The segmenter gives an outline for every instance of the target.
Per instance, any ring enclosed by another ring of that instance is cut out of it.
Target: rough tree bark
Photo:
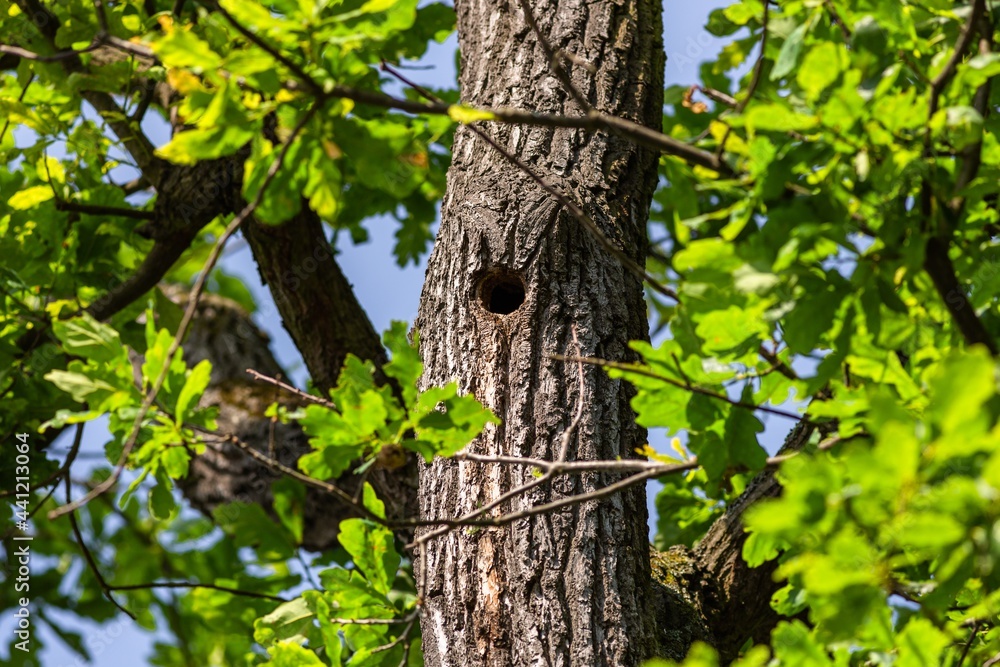
[[[649,338],[642,285],[538,185],[468,129],[457,132],[440,230],[431,256],[418,317],[427,386],[456,379],[504,421],[469,446],[478,454],[556,458],[567,433],[569,460],[630,458],[645,439],[629,406],[630,388],[593,368],[584,369],[582,386],[575,365],[551,359],[554,354],[586,354],[614,360],[631,359],[628,340]],[[428,665],[631,665],[658,651],[677,654],[677,647],[659,647],[651,611],[652,600],[644,489],[636,488],[611,498],[520,520],[501,528],[454,532],[427,542],[419,569],[424,573],[423,644]],[[663,59],[659,0],[577,2],[549,0],[531,2],[542,32],[553,46],[594,67],[572,66],[573,83],[595,107],[658,128],[661,119]],[[656,156],[616,137],[568,129],[488,127],[498,143],[584,207],[617,246],[641,265],[646,252],[646,219],[656,179]],[[584,113],[558,79],[517,3],[470,0],[456,3],[462,61],[460,87],[466,104],[571,114]],[[420,471],[421,512],[426,517],[463,515],[532,479],[530,469],[442,460]],[[604,486],[615,477],[595,473],[545,484],[497,509],[506,512]],[[578,402],[582,404],[582,419],[572,424]]]

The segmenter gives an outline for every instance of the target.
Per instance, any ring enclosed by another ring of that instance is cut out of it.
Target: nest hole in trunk
[[[526,291],[524,282],[519,273],[510,269],[500,267],[496,267],[486,271],[484,275],[477,281],[476,294],[481,306],[488,312],[499,315],[508,315],[519,309],[526,299]]]

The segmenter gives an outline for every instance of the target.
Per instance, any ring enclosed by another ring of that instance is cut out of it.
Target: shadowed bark
[[[233,301],[206,294],[199,303],[199,310],[184,346],[186,360],[190,366],[206,358],[213,364],[210,384],[201,403],[219,407],[218,426],[220,432],[230,434],[289,467],[296,468],[298,459],[311,450],[306,436],[297,424],[278,424],[264,414],[268,406],[276,401],[290,408],[300,406],[300,399],[272,385],[254,381],[245,373],[248,367],[272,377],[281,377],[285,374],[270,352],[268,338]],[[223,442],[211,442],[204,453],[192,459],[187,477],[179,482],[184,495],[195,507],[209,515],[220,505],[231,502],[258,503],[270,512],[273,501],[270,485],[282,476],[258,463],[234,445]],[[385,502],[388,516],[396,519],[416,514],[416,466],[411,459],[399,469],[373,466],[363,478],[349,470],[333,482],[353,496],[364,480],[370,482]],[[335,547],[339,521],[357,515],[351,507],[329,494],[309,487],[305,499],[302,546],[316,551]],[[184,296],[171,289],[173,298],[183,303]]]
[[[325,391],[335,386],[340,369],[349,353],[374,362],[379,368],[387,359],[379,337],[353,292],[352,288],[336,261],[319,218],[303,203],[302,211],[284,224],[271,226],[251,221],[244,225],[243,232],[253,252],[262,280],[270,289],[284,325],[301,353],[315,385]]]
[[[774,560],[752,569],[743,559],[742,552],[746,537],[743,520],[746,511],[759,501],[780,496],[781,488],[773,470],[765,470],[754,478],[743,493],[710,528],[695,550],[696,566],[709,584],[702,592],[700,606],[714,637],[713,643],[725,664],[736,658],[739,650],[748,638],[757,643],[767,643],[772,629],[781,618],[770,606],[771,596],[784,584],[773,581],[778,562]],[[780,452],[787,453],[802,450],[816,428],[800,423],[788,435]]]

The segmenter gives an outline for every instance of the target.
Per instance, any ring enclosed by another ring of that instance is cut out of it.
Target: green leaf
[[[68,320],[58,320],[53,323],[53,331],[62,344],[67,353],[100,362],[108,362],[114,359],[122,359],[124,353],[118,332],[113,328],[97,321],[86,312],[81,315]]]
[[[28,210],[42,203],[53,199],[54,195],[52,186],[48,185],[39,185],[26,188],[16,193],[7,200],[7,204],[12,208],[16,210]]]
[[[418,352],[419,333],[414,330],[412,346],[408,340],[406,323],[394,321],[389,328],[383,335],[383,341],[391,355],[391,360],[382,368],[387,375],[397,380],[406,406],[412,406],[416,398],[417,392],[416,385],[423,371],[423,367]]]
[[[917,513],[908,513],[898,516],[889,529],[896,537],[897,543],[904,548],[923,549],[929,550],[935,553],[941,553],[944,549],[952,547],[965,537],[965,529],[961,523],[954,518],[935,512],[921,512]]]
[[[709,351],[728,351],[744,344],[756,345],[758,340],[765,338],[771,329],[764,318],[766,304],[762,303],[755,309],[732,306],[724,310],[713,311],[697,318],[697,335],[705,341],[705,349]]]
[[[923,618],[915,618],[910,621],[899,635],[898,640],[899,650],[898,659],[895,663],[895,667],[935,667],[942,664],[941,653],[952,641],[950,637],[940,631],[930,620]]]
[[[721,239],[715,238],[694,241],[686,248],[675,255],[673,264],[676,271],[683,272],[703,268],[711,268],[720,271],[730,271],[740,266],[742,262],[735,256],[733,245]]]
[[[172,493],[172,485],[169,478],[157,472],[156,478],[157,482],[150,490],[148,498],[148,508],[151,516],[160,521],[164,521],[168,520],[174,516],[178,509]]]
[[[185,421],[190,407],[198,401],[211,380],[211,362],[206,359],[198,363],[189,373],[183,386],[178,395],[175,416],[177,426]]]
[[[995,364],[985,349],[977,346],[963,353],[956,353],[942,365],[938,369],[932,381],[932,400],[929,406],[929,415],[946,433],[959,430],[973,418],[987,400],[995,396],[997,392],[997,377]]]
[[[282,641],[276,643],[268,649],[269,660],[263,664],[269,667],[326,667],[316,654],[292,641]]]
[[[956,150],[961,150],[972,145],[979,143],[982,139],[984,128],[984,119],[977,109],[971,106],[952,106],[938,111],[932,118],[929,125],[936,138],[946,141]]]
[[[470,124],[479,121],[488,121],[495,120],[496,116],[493,112],[487,111],[464,105],[457,104],[449,106],[448,111],[448,115],[453,121],[464,124]]]
[[[818,123],[818,119],[812,115],[791,110],[782,104],[774,103],[763,103],[761,104],[753,104],[742,117],[734,117],[731,121],[733,125],[744,126],[755,131],[778,131],[782,132],[795,131],[806,131],[815,127]]]
[[[730,5],[723,10],[724,16],[737,25],[745,25],[760,16],[763,10],[763,6],[760,0],[746,0],[746,1]]]
[[[450,456],[462,449],[481,433],[487,423],[496,424],[500,421],[471,395],[459,396],[457,383],[451,383],[445,387],[433,387],[421,393],[412,412],[417,440],[404,442],[404,446],[409,446],[423,455],[428,462],[435,456]]]
[[[283,526],[291,532],[297,544],[302,542],[305,515],[306,497],[306,490],[303,484],[290,478],[282,478],[272,483],[273,504],[274,510]]]
[[[156,155],[178,165],[191,165],[203,160],[209,160],[233,154],[245,145],[258,134],[260,128],[256,125],[245,127],[233,124],[209,129],[193,129],[175,134],[170,142],[156,150]]]
[[[992,78],[1000,74],[1000,54],[992,52],[983,54],[978,54],[959,64],[957,68],[956,80],[959,84],[964,85],[972,89],[976,89]]]
[[[386,517],[384,504],[377,496],[374,489],[370,483],[365,482],[363,489],[363,503],[366,508],[380,518],[385,519]]]
[[[363,519],[348,519],[341,522],[338,539],[343,547],[352,557],[356,566],[360,569],[376,591],[386,595],[391,588],[400,563],[400,557],[394,548],[394,539],[391,531],[371,521]]]
[[[730,411],[725,423],[724,439],[729,453],[729,459],[732,463],[745,466],[752,471],[760,470],[766,464],[767,454],[759,444],[756,434],[764,431],[764,425],[757,419],[752,410],[738,407],[733,407]],[[741,401],[745,404],[753,404],[753,392],[752,387],[748,384],[744,386]]]
[[[838,282],[828,283],[810,280],[804,283],[802,296],[796,301],[795,306],[785,317],[784,337],[792,351],[799,353],[809,353],[818,346],[823,336],[832,328],[837,316],[840,305],[846,294],[844,286]]]
[[[799,26],[784,40],[775,65],[771,70],[770,79],[776,81],[784,77],[794,69],[798,60],[802,47],[804,37],[809,29],[809,23],[804,23]]]
[[[175,479],[181,479],[187,476],[189,464],[191,459],[191,455],[187,448],[178,446],[166,447],[160,458],[160,464],[169,477]]]
[[[196,72],[211,71],[220,67],[222,63],[220,57],[207,42],[203,41],[194,31],[186,28],[167,28],[162,38],[153,41],[152,46],[153,51],[166,66],[180,68],[190,68]]]
[[[254,639],[265,648],[272,649],[277,642],[293,642],[297,644],[305,641],[315,619],[315,615],[304,598],[299,597],[281,604],[274,611],[254,621]],[[311,664],[297,662],[293,664]]]
[[[834,83],[840,75],[841,70],[846,64],[847,59],[840,46],[831,42],[821,42],[809,50],[804,59],[801,67],[797,70],[796,81],[803,89],[809,98],[815,98],[828,87]]]
[[[799,621],[779,622],[772,634],[772,643],[776,657],[784,664],[800,667],[833,667],[834,663],[828,658],[822,647],[810,634],[806,626]]]
[[[217,506],[212,514],[216,522],[236,547],[253,547],[260,558],[266,561],[282,561],[290,557],[294,553],[296,545],[293,537],[284,527],[277,524],[265,514],[264,509],[259,505],[253,505],[237,502]]]
[[[100,391],[113,392],[116,388],[101,380],[92,378],[82,373],[54,370],[46,374],[45,378],[54,384],[60,389],[72,395],[75,400],[82,403],[87,401],[90,395]]]

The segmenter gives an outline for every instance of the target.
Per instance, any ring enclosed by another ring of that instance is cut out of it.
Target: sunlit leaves
[[[996,419],[986,419],[987,403],[998,398],[994,363],[976,350],[951,357],[936,369],[926,415],[934,426],[921,424],[913,414],[894,406],[886,391],[879,392],[870,429],[877,435],[871,443],[861,439],[848,444],[836,458],[821,454],[793,458],[783,465],[781,475],[786,490],[780,500],[767,501],[750,511],[747,523],[752,533],[743,554],[753,563],[775,556],[774,548],[787,549],[779,572],[804,591],[811,618],[825,638],[875,641],[888,595],[910,580],[924,588],[928,604],[938,607],[960,594],[962,580],[954,575],[963,571],[968,588],[963,594],[977,600],[984,584],[994,578],[992,563],[981,562],[978,579],[962,566],[976,530],[987,530],[1000,518],[991,499],[997,491],[987,491],[976,480],[984,460],[977,452],[996,451],[996,435],[985,431]],[[899,646],[900,654],[916,655],[910,638],[923,621],[917,618],[894,639],[885,636],[881,641]],[[955,381],[967,385],[969,402],[959,408]],[[963,428],[965,447],[948,435],[954,428]],[[948,640],[936,641],[926,649],[934,656],[944,648]],[[852,615],[843,612],[849,598]]]
[[[972,11],[973,3],[834,2],[769,4],[766,42],[762,47],[764,6],[743,2],[712,12],[707,29],[717,35],[735,35],[714,61],[702,67],[700,86],[717,88],[740,102],[735,107],[713,101],[697,116],[668,93],[667,130],[724,156],[738,176],[724,181],[666,158],[660,164],[667,187],[658,191],[652,220],[665,232],[661,258],[648,264],[676,285],[681,302],[656,308],[670,339],[651,352],[641,349],[647,367],[670,382],[623,373],[638,388],[633,403],[641,423],[682,433],[710,479],[732,469],[734,456],[725,434],[754,432],[753,423],[729,430],[720,426],[755,413],[726,403],[737,398],[753,407],[797,397],[817,434],[779,469],[783,495],[750,510],[744,556],[753,566],[778,557],[778,574],[786,583],[771,603],[783,615],[805,614],[810,624],[782,623],[771,636],[772,664],[969,664],[991,658],[999,647],[995,636],[974,628],[997,609],[996,529],[998,396],[996,363],[983,349],[967,346],[954,309],[981,320],[994,341],[1000,333],[995,280],[994,204],[984,205],[979,189],[995,198],[1000,151],[996,151],[995,85],[987,102],[983,86],[1000,72],[996,59],[974,33],[965,52],[951,59]],[[663,508],[678,519],[660,522],[663,539],[685,540],[706,510],[675,481],[662,493]],[[957,286],[945,291],[927,269],[925,247],[934,233],[947,240]],[[764,57],[738,73],[739,82],[724,78],[739,62],[740,25]],[[742,377],[763,373],[744,382],[702,376],[689,359],[712,360]],[[782,359],[788,368],[768,371],[764,359]],[[705,664],[706,657],[694,650],[686,664]],[[716,395],[690,396],[687,386]]]
[[[190,68],[195,74],[213,70],[221,65],[223,59],[212,48],[208,43],[203,40],[189,27],[175,27],[174,22],[166,18],[163,22],[164,28],[164,36],[153,43],[153,50],[165,66],[175,68]]]
[[[400,386],[399,398],[388,385],[377,386],[373,378],[374,369],[371,363],[349,356],[339,378],[338,385],[329,395],[336,408],[313,405],[308,406],[300,420],[314,450],[301,458],[299,464],[302,470],[319,479],[335,478],[360,458],[365,458],[371,464],[383,448],[390,445],[414,451],[429,461],[435,456],[449,456],[461,449],[481,433],[486,424],[498,422],[473,396],[460,394],[455,382],[443,387],[432,387],[418,393],[414,387],[423,369],[415,347],[408,342],[404,323],[394,323],[383,339],[394,357],[385,370]]]

